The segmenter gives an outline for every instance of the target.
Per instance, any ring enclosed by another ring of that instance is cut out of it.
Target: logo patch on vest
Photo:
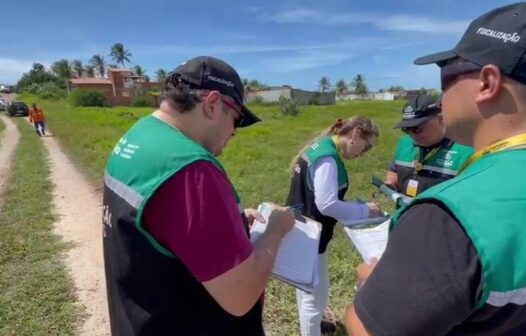
[[[445,168],[450,168],[452,167],[454,163],[453,161],[454,157],[458,152],[456,151],[447,151],[446,153],[445,151],[443,158],[441,158],[437,159],[437,163],[441,165]]]

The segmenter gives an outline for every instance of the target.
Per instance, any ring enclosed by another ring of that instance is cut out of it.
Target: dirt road
[[[58,217],[54,230],[57,234],[61,235],[66,242],[72,242],[74,246],[70,249],[65,257],[66,266],[74,281],[79,303],[85,307],[87,315],[81,326],[80,331],[80,336],[103,336],[110,335],[109,321],[107,307],[102,247],[101,194],[77,170],[69,159],[62,151],[55,137],[43,137],[42,139],[49,153],[51,167],[51,179],[55,186],[53,193],[54,210]],[[10,118],[2,115],[2,119],[6,125],[0,145],[0,196],[3,185],[10,170],[9,165],[11,156],[14,151],[20,135],[15,125]],[[15,94],[1,94],[8,102],[15,99]]]
[[[12,157],[18,143],[20,136],[20,134],[15,124],[11,120],[2,113],[0,117],[2,121],[6,126],[3,132],[2,137],[0,141],[0,202],[4,191],[5,187],[11,171],[11,167]]]
[[[86,308],[88,315],[82,326],[80,335],[93,336],[110,335],[106,296],[102,247],[101,196],[76,169],[73,164],[62,151],[56,139],[52,137],[42,137],[48,151],[51,163],[52,181],[55,185],[53,196],[56,211],[60,216],[55,228],[56,232],[64,237],[64,240],[74,242],[75,246],[67,252],[66,263],[75,282],[79,300]]]

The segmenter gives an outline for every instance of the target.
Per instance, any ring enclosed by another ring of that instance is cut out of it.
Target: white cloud
[[[386,42],[386,39],[373,38],[356,38],[349,40],[345,40],[320,43],[314,43],[302,45],[287,45],[247,44],[236,43],[235,45],[209,46],[196,47],[184,45],[150,46],[142,46],[133,49],[138,50],[141,55],[175,54],[186,55],[199,55],[203,54],[216,55],[244,54],[268,52],[300,52],[312,50],[316,50],[339,49],[344,50],[345,48],[362,47],[365,45],[375,44],[380,45],[380,42]],[[395,48],[398,46],[392,46]]]
[[[402,48],[414,46],[417,43],[401,43],[399,44],[390,45],[383,47],[380,48],[380,49],[385,51],[390,50],[394,50]]]
[[[380,74],[375,74],[365,78],[372,81],[373,87],[379,88],[383,87],[384,88],[393,85],[401,85],[407,89],[419,89],[420,87],[440,89],[440,76],[438,67],[432,65],[424,66],[409,65],[389,71],[385,71]]]
[[[338,26],[358,24],[369,24],[385,30],[398,31],[406,31],[426,33],[455,34],[462,33],[467,27],[470,21],[460,20],[445,20],[422,16],[398,15],[385,15],[374,13],[351,13],[331,12],[317,9],[307,8],[295,8],[295,9],[283,11],[271,14],[267,13],[261,13],[260,18],[269,21],[281,23],[297,23],[330,26]]]
[[[445,33],[456,34],[464,32],[469,24],[469,21],[449,21],[439,20],[427,17],[416,17],[404,15],[397,15],[393,16],[389,16],[376,25],[387,30],[408,31],[412,31],[426,33],[437,33],[441,34]]]
[[[36,61],[23,60],[7,58],[0,58],[0,83],[15,84],[24,72],[28,72],[32,67],[32,65]],[[46,66],[48,64],[41,63]]]
[[[321,51],[304,51],[295,55],[283,57],[277,57],[269,60],[268,65],[271,71],[278,73],[285,73],[320,67],[337,64],[352,58],[356,54],[349,52],[337,52],[333,51],[329,52]]]

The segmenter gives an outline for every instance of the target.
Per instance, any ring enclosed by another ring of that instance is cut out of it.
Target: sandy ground
[[[53,196],[56,212],[59,216],[55,229],[56,233],[62,235],[65,241],[74,242],[74,247],[67,252],[66,263],[74,280],[77,291],[79,302],[85,306],[88,316],[82,325],[80,335],[93,336],[110,335],[105,283],[102,245],[101,196],[74,167],[72,163],[62,151],[56,139],[52,137],[42,137],[43,141],[48,149],[51,163],[52,181],[55,185]]]
[[[18,143],[20,136],[20,134],[16,126],[8,116],[7,118],[3,112],[0,117],[2,121],[6,126],[2,134],[2,137],[0,141],[0,196],[4,193],[5,187],[10,174],[11,168],[12,157]],[[0,197],[0,201],[2,197]]]
[[[58,216],[54,231],[63,237],[64,241],[73,243],[73,247],[65,254],[65,262],[69,272],[73,279],[75,284],[78,302],[85,307],[87,315],[80,328],[80,336],[99,336],[110,335],[110,331],[106,295],[102,244],[101,195],[74,166],[61,149],[56,139],[50,136],[41,138],[49,153],[51,173],[51,179],[55,186],[53,193],[55,212]],[[15,125],[9,118],[2,115],[2,119],[6,125],[1,142],[0,155],[0,192],[9,170],[10,157],[16,146],[20,135]],[[9,101],[13,100],[16,96],[2,94]]]

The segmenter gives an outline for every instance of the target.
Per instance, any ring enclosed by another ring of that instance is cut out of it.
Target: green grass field
[[[21,138],[15,153],[10,175],[0,213],[0,335],[74,335],[77,323],[80,319],[81,310],[74,302],[73,284],[66,271],[61,255],[67,247],[52,231],[52,225],[55,219],[52,213],[52,185],[49,179],[49,170],[45,148],[30,126],[23,120],[17,118],[16,123],[21,133]]]
[[[301,113],[295,117],[281,115],[277,106],[253,106],[254,111],[265,121],[247,129],[241,129],[231,141],[221,158],[246,207],[256,207],[262,200],[283,203],[287,194],[290,175],[288,169],[291,159],[306,142],[338,118],[347,118],[354,115],[362,115],[372,118],[379,126],[381,135],[378,144],[366,157],[347,163],[352,183],[346,199],[359,197],[370,200],[374,189],[370,183],[372,175],[384,176],[400,133],[392,128],[399,118],[403,102],[369,102],[365,101],[327,106],[309,106],[301,108]],[[72,108],[63,102],[37,101],[32,97],[24,97],[28,103],[35,101],[43,107],[48,117],[48,126],[67,152],[96,185],[102,186],[102,175],[106,159],[119,137],[139,118],[153,111],[148,108],[119,107],[115,108]],[[360,260],[342,230],[337,228],[336,236],[329,248],[331,289],[330,307],[340,318],[345,307],[353,299],[354,269]],[[273,280],[266,293],[265,326],[269,335],[299,335],[294,289]],[[381,198],[383,204],[390,210],[392,205]],[[335,335],[345,335],[341,329]]]
[[[0,136],[5,128],[5,125],[1,119],[0,122]]]

